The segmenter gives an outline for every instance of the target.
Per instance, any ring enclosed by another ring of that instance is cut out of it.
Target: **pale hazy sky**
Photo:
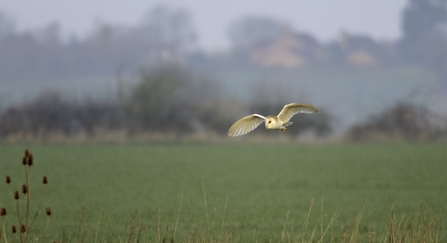
[[[19,30],[42,27],[53,21],[58,21],[62,27],[62,32],[66,37],[73,34],[81,38],[94,29],[96,23],[102,22],[115,24],[134,25],[140,21],[144,13],[154,6],[161,3],[171,7],[181,7],[187,9],[192,15],[197,32],[200,46],[208,50],[222,49],[228,46],[227,30],[231,21],[246,14],[268,16],[287,22],[296,30],[305,31],[312,34],[322,41],[327,41],[338,37],[340,30],[356,34],[367,34],[377,39],[395,39],[400,37],[401,12],[408,0],[266,0],[167,0],[163,1],[141,0],[0,0],[0,11],[13,18]]]

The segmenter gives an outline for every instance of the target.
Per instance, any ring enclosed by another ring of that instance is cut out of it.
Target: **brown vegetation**
[[[357,124],[351,127],[348,132],[348,137],[354,141],[365,140],[441,140],[439,139],[445,140],[447,137],[447,119],[442,117],[431,111],[426,106],[420,106],[410,103],[400,102],[382,112],[371,116],[365,122]]]

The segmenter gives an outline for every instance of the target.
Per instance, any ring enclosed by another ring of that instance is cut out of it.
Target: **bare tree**
[[[188,50],[195,48],[196,42],[196,34],[192,18],[188,11],[184,9],[176,9],[170,8],[165,5],[158,5],[147,12],[143,17],[140,28],[143,34],[154,43],[176,45],[183,49]]]
[[[408,61],[414,63],[436,68],[442,71],[447,67],[447,0],[409,0],[407,6],[404,10],[402,16],[402,25],[403,37],[400,43],[401,55]]]

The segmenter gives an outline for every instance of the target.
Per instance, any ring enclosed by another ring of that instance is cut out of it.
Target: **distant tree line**
[[[273,98],[265,94],[272,94],[271,90],[257,89],[258,96],[253,96],[251,102],[245,103],[222,97],[219,92],[219,87],[206,80],[206,77],[195,74],[189,70],[178,66],[163,66],[158,68],[142,71],[138,82],[130,86],[123,87],[123,91],[119,98],[106,101],[96,100],[75,101],[57,92],[45,92],[35,99],[20,105],[13,105],[0,111],[0,139],[14,138],[45,139],[52,135],[59,135],[65,137],[83,137],[92,138],[103,137],[117,132],[129,138],[145,134],[172,135],[179,137],[192,135],[225,137],[228,129],[232,123],[243,116],[254,113],[265,114],[276,114],[286,102],[279,94]],[[377,140],[447,140],[447,119],[423,106],[406,101],[398,103],[351,126],[345,136],[352,141]],[[322,106],[321,113],[316,115],[298,115],[300,119],[293,119],[294,124],[285,134],[264,129],[255,130],[257,135],[270,136],[279,136],[293,138],[311,130],[314,136],[324,138],[331,134],[336,118]]]
[[[14,105],[6,108],[0,115],[0,136],[4,138],[13,136],[34,138],[45,138],[51,134],[55,134],[67,136],[75,136],[84,135],[88,137],[92,137],[102,132],[108,132],[119,129],[124,126],[124,117],[119,107],[119,105],[111,102],[95,101],[88,101],[78,102],[67,99],[57,92],[44,92],[38,97],[30,102],[20,105]]]
[[[253,110],[267,114],[275,108],[273,115],[279,110],[278,105],[283,106],[284,102],[267,105],[262,104],[248,106],[241,102],[222,97],[219,92],[219,87],[206,80],[206,78],[195,74],[189,70],[178,66],[163,66],[141,72],[140,79],[136,84],[124,87],[119,99],[105,101],[97,100],[90,100],[78,101],[65,97],[60,92],[45,92],[35,99],[20,105],[13,105],[4,109],[0,114],[0,137],[44,138],[54,134],[70,137],[82,136],[91,137],[96,137],[113,132],[124,132],[129,138],[143,134],[172,134],[176,136],[191,135],[210,135],[225,136],[232,123]],[[289,129],[286,135],[295,136],[309,129],[315,130],[317,136],[327,136],[331,131],[331,117],[327,115],[312,118],[302,117],[293,128]],[[254,101],[249,103],[256,104]]]
[[[7,15],[0,12],[0,82],[16,82],[26,80],[56,79],[61,78],[83,76],[113,76],[119,66],[124,65],[134,68],[152,66],[164,62],[183,62],[186,52],[195,48],[196,35],[191,17],[187,11],[182,9],[173,9],[160,5],[148,11],[137,26],[117,26],[104,23],[99,25],[96,30],[83,40],[73,37],[68,40],[62,40],[59,23],[53,22],[42,28],[21,32],[16,31],[14,23]]]
[[[304,56],[314,56],[310,59],[310,65],[338,65],[348,58],[366,59],[361,53],[355,53],[356,50],[364,50],[375,55],[382,65],[399,64],[421,65],[436,69],[447,78],[447,18],[446,0],[408,0],[408,4],[402,13],[402,27],[403,37],[399,40],[385,43],[379,42],[367,36],[345,34],[346,42],[319,43],[312,35],[294,31],[290,25],[283,21],[261,16],[243,16],[235,21],[229,26],[228,35],[232,45],[232,50],[222,55],[209,55],[200,51],[197,41],[197,36],[192,17],[187,10],[170,8],[163,5],[159,5],[149,10],[136,26],[122,26],[102,23],[84,39],[73,37],[68,40],[62,40],[59,23],[51,23],[43,28],[20,32],[16,30],[14,23],[8,16],[0,12],[0,82],[14,81],[83,76],[114,76],[118,67],[123,66],[136,70],[141,67],[151,67],[164,63],[180,63],[199,68],[219,68],[223,66],[243,68],[251,66],[249,51],[277,39],[286,32],[291,32],[299,37],[306,47],[301,51]]]

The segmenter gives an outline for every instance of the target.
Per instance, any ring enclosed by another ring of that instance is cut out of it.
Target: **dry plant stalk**
[[[33,154],[27,149],[26,149],[20,163],[24,166],[24,171],[25,183],[21,185],[21,189],[20,191],[23,195],[23,197],[20,196],[19,190],[15,190],[13,194],[11,188],[12,180],[11,176],[7,175],[5,181],[8,187],[9,192],[13,207],[15,216],[17,219],[17,223],[18,227],[12,225],[11,229],[14,239],[17,232],[19,232],[20,242],[26,243],[26,242],[30,241],[30,234],[34,221],[37,217],[40,210],[43,193],[41,195],[37,209],[33,218],[32,216],[30,208],[32,186],[31,185],[31,169],[35,162]],[[2,228],[4,228],[4,216],[6,216],[6,209],[1,206],[2,224]],[[46,208],[46,214],[48,218],[46,228],[44,234],[45,235],[49,222],[49,217],[51,214],[51,208]],[[3,234],[4,242],[8,243],[7,236],[7,232],[3,229]],[[43,178],[44,190],[48,182],[48,179],[45,175]],[[19,200],[24,200],[24,208],[21,208],[21,204]],[[23,215],[19,212],[24,209]],[[38,239],[37,235],[35,239]]]

